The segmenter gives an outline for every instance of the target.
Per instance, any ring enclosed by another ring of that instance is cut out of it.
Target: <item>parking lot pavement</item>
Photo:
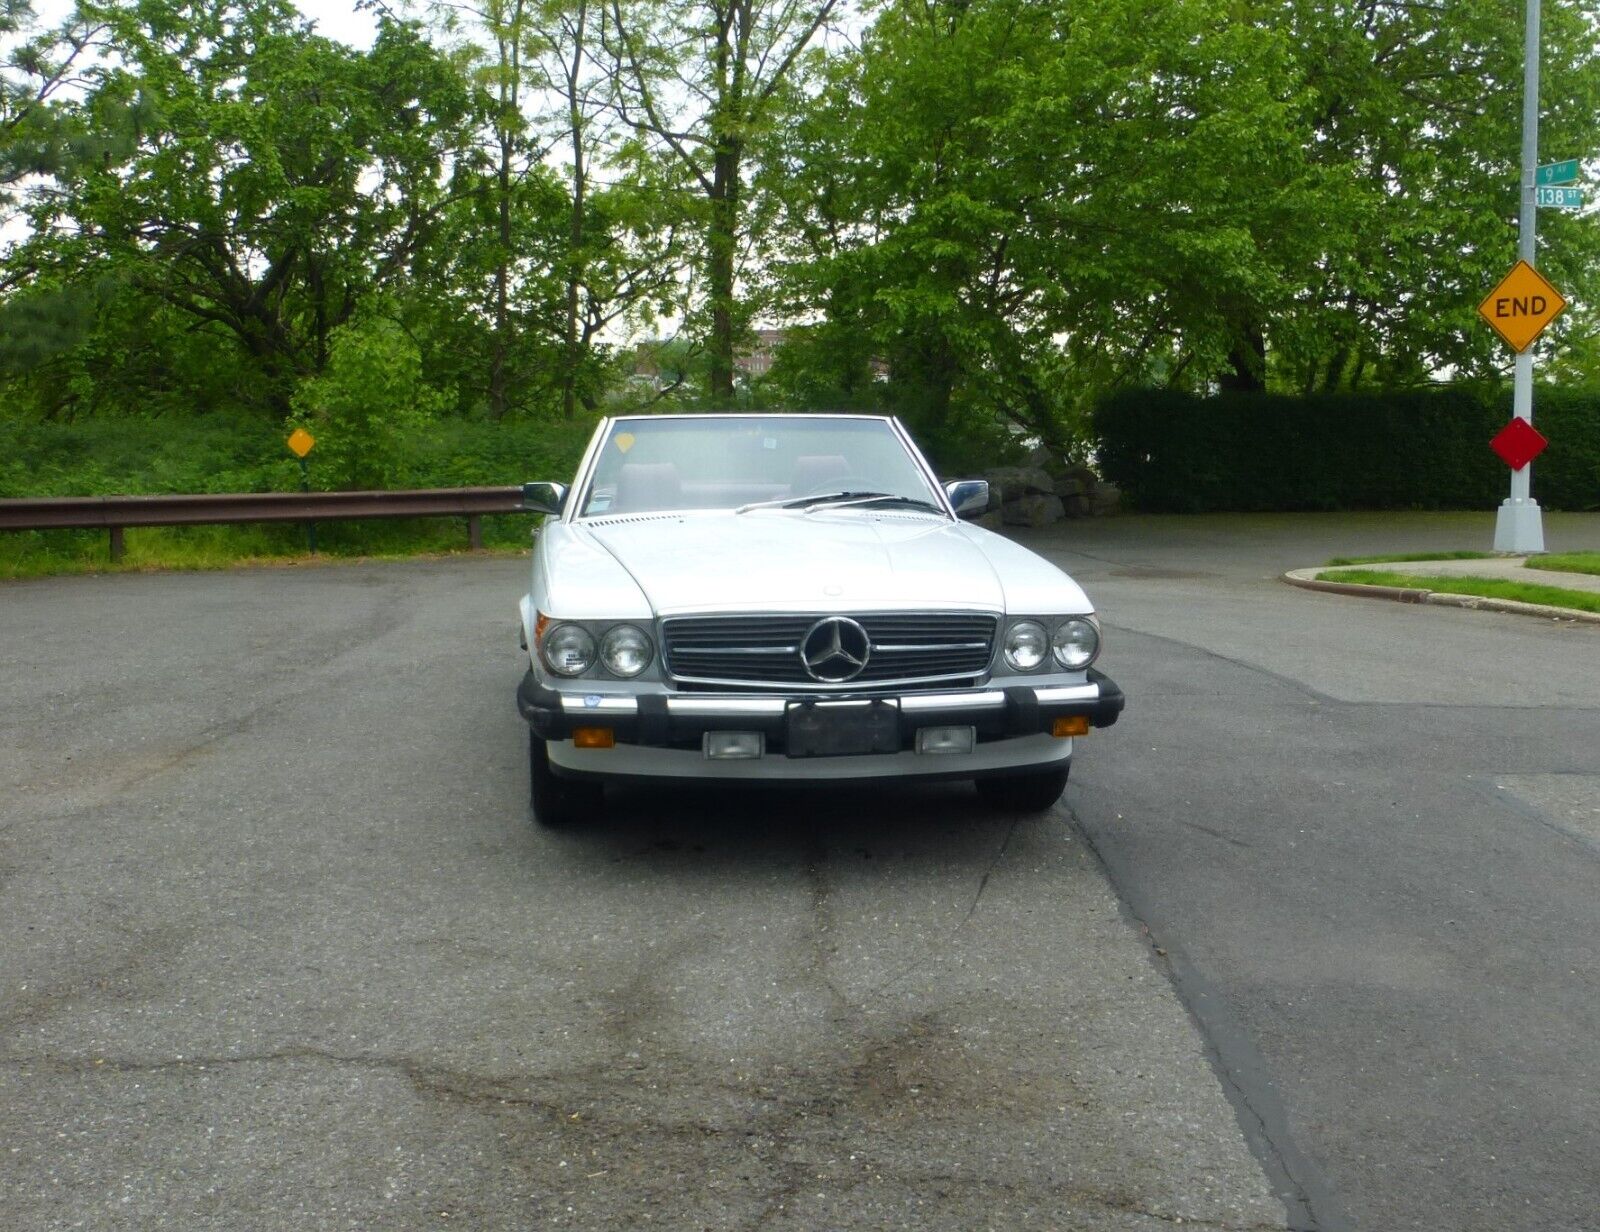
[[[1600,896],[1600,627],[1511,615],[1384,603],[1297,590],[1277,581],[1284,569],[1341,554],[1483,546],[1493,531],[1489,515],[1125,518],[1053,528],[1024,539],[1074,572],[1096,600],[1108,625],[1106,665],[1131,698],[1125,719],[1096,748],[1095,772],[1068,801],[1129,909],[1170,957],[1175,982],[1214,1047],[1245,1122],[1259,1116],[1258,1151],[1281,1159],[1321,1229],[1592,1230],[1600,1203],[1600,967],[1594,962]],[[1546,516],[1552,551],[1600,547],[1600,515]]]
[[[0,1139],[0,1225],[22,1229],[669,1228],[1267,1228],[1311,1224],[1269,1141],[1252,1142],[1155,945],[1111,891],[1101,866],[1065,813],[1015,824],[982,811],[967,788],[806,796],[628,795],[593,829],[551,835],[528,826],[514,615],[521,561],[459,560],[230,573],[62,579],[0,586]],[[1068,797],[1096,833],[1131,799],[1141,812],[1165,811],[1141,745],[1152,729],[1116,729],[1085,743]],[[1184,668],[1173,660],[1131,704],[1159,727]]]

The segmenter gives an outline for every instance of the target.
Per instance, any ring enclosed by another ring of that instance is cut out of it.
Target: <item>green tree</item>
[[[1348,187],[1326,225],[1342,234],[1294,314],[1262,324],[1272,340],[1276,367],[1289,388],[1306,390],[1423,380],[1439,369],[1486,376],[1504,368],[1510,357],[1476,318],[1475,305],[1515,259],[1523,69],[1523,5],[1502,0],[1455,0],[1439,6],[1400,0],[1277,0],[1248,6],[1249,19],[1289,38],[1308,91],[1303,153],[1308,164],[1344,175]],[[1587,154],[1600,146],[1600,20],[1587,0],[1542,0],[1541,149],[1548,158]],[[1540,211],[1540,266],[1575,300],[1593,302],[1600,273],[1600,236],[1591,220]],[[1553,339],[1584,328],[1575,313]]]
[[[330,360],[324,372],[303,382],[294,395],[294,418],[317,436],[317,472],[320,482],[329,488],[365,490],[406,485],[409,479],[408,458],[414,453],[416,440],[427,432],[448,398],[424,379],[422,355],[415,341],[388,315],[364,315],[335,329],[330,340]]]
[[[1219,371],[1249,325],[1292,307],[1300,278],[1325,247],[1319,215],[1334,188],[1299,163],[1300,88],[1285,39],[1272,31],[1232,20],[1228,0],[1112,0],[1093,6],[1038,0],[976,0],[969,4],[892,3],[881,12],[856,58],[835,65],[821,102],[769,158],[776,174],[763,185],[784,200],[783,248],[773,253],[791,310],[809,301],[871,336],[894,372],[889,396],[931,437],[969,436],[997,413],[1064,448],[1093,388],[1146,375],[1156,360],[1204,373]]]
[[[127,151],[61,166],[49,191],[33,193],[29,208],[32,236],[22,247],[26,264],[58,284],[111,276],[168,307],[216,343],[238,347],[256,371],[257,403],[286,414],[295,381],[326,366],[330,335],[375,291],[404,281],[420,253],[436,241],[451,197],[445,171],[469,131],[469,93],[458,71],[407,25],[385,20],[369,53],[316,37],[285,0],[146,0],[137,7],[85,1],[80,16],[103,30],[103,58],[84,73],[88,87],[80,99],[57,102],[65,123],[88,135],[135,117],[136,137]]]
[[[678,168],[686,198],[679,215],[695,222],[700,233],[712,398],[732,398],[734,348],[745,324],[738,297],[741,247],[750,239],[746,193],[747,163],[754,143],[772,124],[797,66],[840,5],[838,0],[697,0],[687,5],[666,5],[657,0],[610,0],[611,23],[605,40],[614,65],[616,111],[623,122],[664,149]]]

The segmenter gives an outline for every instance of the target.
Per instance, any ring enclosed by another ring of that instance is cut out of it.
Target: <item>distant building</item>
[[[786,341],[786,331],[782,329],[763,329],[755,331],[753,340],[737,349],[734,359],[734,370],[748,379],[757,379],[767,374],[773,365],[778,351]]]

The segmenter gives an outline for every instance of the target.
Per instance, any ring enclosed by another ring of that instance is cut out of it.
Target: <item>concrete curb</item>
[[[1301,588],[1349,596],[1533,616],[1600,625],[1600,614],[1547,605],[1447,592],[1318,580],[1317,575],[1330,569],[1330,566],[1290,570],[1281,576],[1283,581]]]

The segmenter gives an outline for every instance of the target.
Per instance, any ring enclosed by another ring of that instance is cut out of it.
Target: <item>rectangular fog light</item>
[[[918,754],[964,754],[973,752],[976,740],[975,727],[969,726],[953,727],[932,727],[917,729],[915,748]]]
[[[704,756],[709,759],[759,759],[764,753],[764,735],[759,732],[729,731],[712,731],[704,733],[703,744]]]
[[[1052,725],[1052,735],[1058,738],[1084,736],[1088,734],[1090,725],[1087,716],[1077,715],[1059,717],[1055,718]]]

